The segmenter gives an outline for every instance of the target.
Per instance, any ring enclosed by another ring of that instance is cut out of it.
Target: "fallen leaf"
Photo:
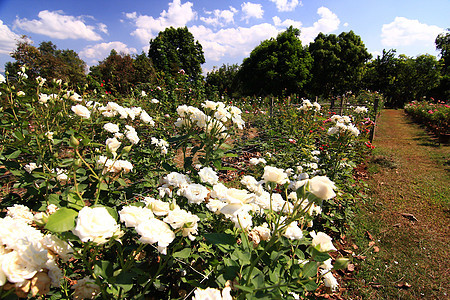
[[[405,282],[400,282],[402,283],[399,283],[396,285],[398,288],[407,289],[412,287],[409,283]]]
[[[355,250],[359,248],[358,247],[356,244],[352,244],[352,246]]]
[[[349,272],[353,272],[355,268],[355,265],[353,264],[348,264],[347,269]]]
[[[370,248],[371,247],[375,245],[375,242],[374,241],[370,241],[368,244]]]
[[[359,255],[355,257],[358,259],[363,260],[367,259],[366,258],[366,256]]]
[[[373,249],[375,253],[379,252],[379,247],[375,246],[374,245]]]
[[[418,221],[418,220],[413,214],[407,213],[401,213],[402,216],[412,221]]]
[[[373,240],[373,238],[371,234],[369,233],[371,232],[366,231],[366,235],[367,234],[369,239],[372,240]]]

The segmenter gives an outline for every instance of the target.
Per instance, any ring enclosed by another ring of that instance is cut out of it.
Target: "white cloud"
[[[273,18],[274,24],[263,23],[249,27],[226,28],[218,31],[214,31],[210,28],[203,26],[193,26],[188,29],[193,34],[195,39],[199,41],[203,48],[204,54],[207,61],[219,61],[224,57],[244,57],[249,55],[252,50],[264,40],[278,36],[279,32],[283,31],[290,26],[301,29],[301,36],[307,39],[307,43],[312,42],[319,32],[327,33],[337,29],[340,22],[336,15],[327,8],[320,7],[317,12],[321,18],[311,27],[302,28],[302,22],[289,19],[283,21],[278,17]],[[303,44],[305,44],[305,39],[302,39]]]
[[[300,1],[299,3],[299,0],[270,0],[270,1],[275,3],[277,8],[279,12],[284,12],[293,11],[299,4],[302,5]]]
[[[376,59],[379,55],[381,58],[382,54],[380,51],[379,51],[373,51],[369,53],[372,55],[372,59]]]
[[[347,22],[343,24],[344,27],[348,27],[349,25],[349,23]]]
[[[257,4],[249,2],[245,2],[241,4],[242,14],[243,12],[242,20],[246,20],[247,24],[250,18],[262,19],[263,15],[264,11],[263,12],[262,6],[261,4]]]
[[[95,27],[85,24],[83,18],[74,16],[64,15],[62,11],[53,11],[43,10],[38,13],[39,19],[29,20],[25,18],[21,19],[17,18],[14,25],[26,31],[47,36],[58,39],[83,39],[93,41],[97,41],[102,39],[100,35],[94,31]]]
[[[98,26],[98,30],[106,34],[108,34],[107,25],[102,23],[99,23]]]
[[[276,16],[272,18],[273,21],[275,26],[278,27],[289,28],[287,27],[292,26],[295,28],[300,29],[302,26],[302,22],[300,21],[296,21],[289,19],[282,21],[281,20],[279,17]]]
[[[211,29],[204,26],[194,26],[189,28],[190,32],[192,32],[196,40],[200,42],[202,46],[206,60],[218,61],[225,56],[233,57],[248,56],[251,51],[264,40],[276,36],[279,31],[272,25],[267,23],[263,23],[246,28],[247,27],[242,27],[222,29],[216,32]]]
[[[211,12],[204,12],[209,15],[213,14],[213,17],[202,17],[199,19],[209,25],[216,26],[220,26],[222,27],[228,24],[233,24],[234,22],[234,16],[238,11],[233,7],[231,5],[229,10],[219,10],[217,9]]]
[[[21,40],[21,36],[18,35],[10,30],[8,26],[4,24],[2,20],[0,20],[0,54],[5,54],[9,55],[15,48],[16,50],[16,45],[19,40]]]
[[[130,48],[125,44],[116,40],[115,42],[103,43],[92,45],[86,47],[79,53],[81,57],[88,61],[89,64],[94,64],[103,59],[107,57],[110,53],[112,49],[116,50],[119,53],[123,53],[128,54],[137,53],[137,50],[134,48]]]
[[[303,44],[307,44],[313,41],[317,35],[321,32],[327,34],[333,31],[338,29],[340,22],[339,18],[332,11],[325,7],[321,7],[317,9],[317,13],[321,18],[312,25],[314,26],[301,28],[301,32],[300,39],[302,40]]]
[[[131,34],[135,36],[143,43],[148,43],[150,39],[155,37],[157,33],[171,26],[176,28],[185,26],[189,21],[195,20],[197,13],[192,9],[193,3],[187,2],[181,5],[181,0],[173,0],[173,2],[169,4],[168,10],[163,11],[158,18],[153,18],[152,16],[142,15],[137,16],[136,12],[124,14],[126,17],[134,21],[137,28]]]
[[[434,25],[429,25],[421,23],[417,20],[412,20],[402,17],[396,17],[393,22],[388,24],[384,24],[382,27],[381,41],[384,46],[406,46],[411,45],[417,43],[429,45],[433,45],[436,37],[444,29]]]

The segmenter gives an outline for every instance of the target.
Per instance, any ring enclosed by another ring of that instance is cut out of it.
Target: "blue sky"
[[[27,35],[36,47],[43,41],[52,41],[60,49],[74,49],[88,65],[94,65],[108,55],[112,49],[129,54],[139,54],[143,51],[147,52],[150,39],[154,37],[167,26],[179,27],[186,26],[203,47],[206,63],[202,66],[205,72],[212,70],[214,66],[220,67],[224,63],[239,63],[263,40],[273,37],[291,25],[301,30],[300,38],[304,46],[312,42],[319,32],[336,34],[352,30],[361,37],[369,52],[375,55],[380,54],[383,49],[396,49],[398,54],[405,54],[413,57],[426,53],[437,55],[434,42],[436,36],[450,26],[450,0],[407,1],[399,0],[358,1],[354,0],[267,0],[263,1],[251,0],[212,1],[208,0],[172,0],[164,1],[148,0],[110,1],[62,0],[0,0],[0,71],[3,71],[5,62],[10,61],[9,53],[14,50],[16,41],[23,35]]]

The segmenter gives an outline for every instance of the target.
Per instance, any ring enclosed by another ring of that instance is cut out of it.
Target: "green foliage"
[[[341,95],[349,91],[356,91],[360,89],[364,65],[371,57],[360,37],[352,31],[348,32],[343,32],[337,36],[333,34],[326,35],[321,32],[309,46],[309,51],[314,60],[312,71],[312,81],[310,93],[313,95],[320,95],[326,97]]]
[[[239,96],[241,87],[237,75],[240,67],[236,64],[230,66],[224,64],[218,69],[214,68],[211,72],[208,72],[205,81],[205,88],[207,96],[211,98],[215,96],[216,92],[218,97],[227,96],[231,98]]]
[[[38,48],[34,47],[26,40],[18,41],[17,48],[10,55],[17,61],[6,65],[6,70],[10,74],[17,74],[20,66],[26,65],[30,83],[40,76],[49,80],[60,79],[68,83],[71,88],[77,90],[83,86],[85,82],[86,63],[80,59],[76,52],[68,49],[64,50],[60,50],[50,41],[41,43]]]
[[[413,58],[402,55],[395,57],[395,50],[383,51],[382,56],[369,63],[367,68],[366,81],[369,89],[375,90],[383,94],[386,98],[386,105],[390,107],[402,107],[407,100],[416,99],[421,99],[428,96],[429,97],[438,86],[440,79],[440,68],[439,63],[433,55],[421,55]]]
[[[101,60],[97,66],[92,66],[90,69],[90,75],[98,81],[104,81],[104,87],[107,92],[117,95],[127,95],[130,91],[135,81],[135,75],[136,71],[134,67],[134,59],[128,54],[118,54],[114,49],[110,52],[109,56],[102,61]]]
[[[265,40],[251,52],[249,57],[244,60],[239,71],[239,76],[245,93],[249,95],[266,95],[271,94],[280,96],[295,93],[300,93],[305,84],[309,81],[310,70],[312,63],[312,59],[307,50],[303,47],[301,42],[298,37],[301,32],[291,26],[285,31],[279,34],[276,39]]]
[[[188,75],[189,79],[196,81],[201,78],[201,66],[205,61],[201,44],[197,41],[195,41],[193,36],[186,27],[175,28],[171,27],[160,32],[156,38],[150,40],[150,46],[148,55],[156,69],[160,72],[163,72],[164,76],[174,76],[182,70]]]

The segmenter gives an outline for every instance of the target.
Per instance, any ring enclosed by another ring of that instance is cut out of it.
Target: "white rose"
[[[313,231],[309,233],[311,234],[310,235],[313,239],[311,245],[314,247],[318,248],[319,251],[322,252],[336,251],[336,249],[333,244],[332,242],[332,238],[326,234],[322,232],[317,233],[317,234]]]
[[[159,100],[158,100],[154,98],[150,101],[155,104],[159,103]]]
[[[140,118],[143,122],[147,124],[150,123],[151,126],[154,126],[155,124],[155,123],[152,118],[152,117],[148,115],[148,114],[144,109],[140,115]]]
[[[78,104],[79,105],[73,106],[72,105],[71,109],[74,113],[83,118],[88,119],[90,118],[90,113],[89,109],[82,105]]]
[[[263,179],[266,183],[268,182],[272,182],[278,184],[284,184],[288,182],[288,175],[283,171],[285,170],[274,167],[270,166],[266,166],[264,169]]]
[[[77,223],[75,229],[73,229],[73,233],[79,237],[82,242],[92,241],[98,244],[102,244],[107,242],[107,239],[120,234],[120,228],[113,217],[110,215],[105,207],[85,207],[80,210],[77,219]]]
[[[40,94],[39,97],[38,102],[41,104],[43,104],[48,103],[46,102],[50,99],[48,95],[46,94]]]
[[[126,227],[135,227],[139,225],[141,223],[153,217],[153,214],[151,210],[147,208],[143,207],[131,206],[126,206],[122,208],[122,209],[119,213],[121,222],[124,222]]]
[[[22,259],[17,251],[12,251],[8,253],[3,255],[2,256],[1,264],[2,263],[1,267],[5,275],[9,282],[14,283],[19,283],[23,282],[27,279],[31,279],[38,271],[33,266],[29,265],[26,261]]]
[[[170,210],[170,203],[159,200],[149,197],[145,197],[144,200],[144,201],[151,211],[157,216],[163,216],[168,214]]]
[[[198,216],[187,211],[180,209],[176,209],[170,211],[168,215],[165,217],[163,221],[170,225],[174,229],[182,228],[182,233],[184,237],[188,237],[190,240],[194,240],[195,238],[192,234],[197,234],[198,222],[200,220]]]
[[[69,258],[71,258],[72,257],[73,249],[68,243],[64,241],[53,235],[49,234],[50,235],[46,235],[42,240],[42,243],[45,248],[51,251],[61,257],[62,260],[67,262]]]
[[[138,136],[136,131],[127,131],[126,134],[127,139],[133,144],[137,144],[140,140]]]
[[[121,142],[118,141],[117,138],[108,138],[105,143],[107,148],[110,152],[114,154],[118,149],[121,145]]]
[[[186,187],[182,189],[182,195],[187,198],[189,203],[193,203],[198,204],[202,203],[206,198],[208,195],[209,191],[207,188],[200,184],[191,184]]]
[[[116,124],[111,123],[107,123],[103,126],[104,130],[105,130],[111,133],[115,133],[119,132],[119,126]]]
[[[218,183],[219,178],[216,173],[212,168],[208,167],[203,167],[198,173],[202,182],[207,183],[211,184],[209,185],[214,185]]]
[[[136,232],[141,235],[139,240],[143,243],[150,244],[158,243],[158,249],[160,253],[165,254],[167,253],[167,248],[172,241],[174,240],[175,236],[174,232],[170,228],[167,224],[162,221],[155,218],[152,218],[148,220],[139,224],[136,228]]]
[[[298,240],[302,238],[303,238],[303,234],[302,230],[298,227],[297,222],[298,221],[293,221],[293,222],[289,224],[289,225],[286,229],[285,233],[282,235],[292,240]]]
[[[192,300],[214,300],[221,300],[222,298],[222,296],[220,290],[213,288],[209,288],[203,289],[197,288],[194,293]]]
[[[323,276],[323,280],[326,287],[328,287],[333,291],[337,290],[339,286],[339,285],[336,279],[331,272],[330,272],[326,270],[322,270],[321,272]]]
[[[101,290],[99,286],[95,284],[95,280],[91,279],[89,276],[82,279],[78,280],[76,284],[75,284],[70,288],[74,289],[73,299],[93,299],[99,294]]]
[[[328,177],[324,176],[316,176],[309,180],[309,188],[310,192],[314,194],[316,196],[321,199],[326,200],[330,199],[336,196],[336,195],[333,189],[337,188],[336,187],[335,185]]]

